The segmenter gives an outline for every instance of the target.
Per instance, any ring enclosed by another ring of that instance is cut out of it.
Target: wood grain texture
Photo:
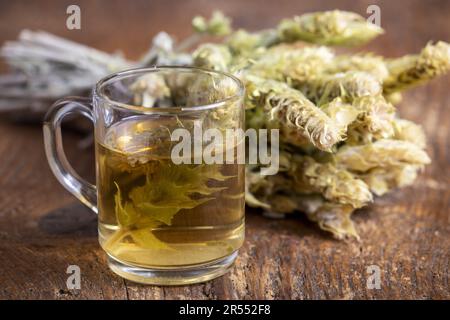
[[[450,96],[448,92],[450,81],[448,76],[408,92],[399,109],[401,116],[424,125],[429,141],[428,151],[433,161],[413,186],[377,199],[373,205],[357,212],[354,217],[361,237],[361,242],[340,242],[332,239],[301,216],[280,220],[271,220],[260,216],[258,212],[248,212],[246,242],[231,273],[205,284],[181,287],[160,287],[136,285],[120,278],[108,270],[105,257],[97,242],[96,218],[61,187],[51,174],[44,155],[41,128],[0,122],[0,299],[295,299],[450,299],[449,280],[450,224],[450,153],[448,141],[450,122]],[[308,11],[339,8],[356,11],[364,15],[368,5],[375,3],[381,7],[381,23],[388,33],[365,48],[387,56],[394,56],[417,51],[429,40],[450,40],[450,1],[279,1],[275,2],[253,1],[51,1],[0,1],[0,42],[15,38],[21,28],[43,29],[107,51],[122,48],[127,56],[135,59],[146,50],[152,36],[159,30],[165,30],[181,38],[188,34],[190,20],[196,13],[207,14],[217,7],[232,16],[237,26],[254,29],[272,26],[281,18]],[[66,153],[82,176],[94,176],[93,154],[91,150],[80,151],[77,144],[81,137],[69,132],[65,136]],[[82,31],[65,30],[65,7],[76,2],[82,8]],[[73,291],[66,289],[66,267],[72,263],[81,267],[82,289]],[[367,290],[367,268],[372,264],[381,268],[381,290]]]

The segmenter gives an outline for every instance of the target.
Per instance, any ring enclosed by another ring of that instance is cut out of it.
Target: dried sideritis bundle
[[[260,176],[259,166],[248,166],[247,171],[247,202],[249,206],[260,207],[270,216],[278,216],[297,211],[303,212],[323,229],[332,232],[335,237],[342,238],[349,236],[359,237],[350,217],[353,211],[373,201],[373,194],[379,196],[395,188],[411,185],[419,172],[430,160],[425,151],[425,136],[420,126],[397,117],[393,103],[400,101],[402,90],[424,82],[447,72],[450,67],[450,46],[445,42],[428,43],[419,55],[410,55],[396,59],[388,59],[368,53],[360,53],[353,55],[336,55],[329,46],[354,46],[368,42],[384,31],[380,28],[368,23],[361,17],[353,13],[337,11],[307,14],[283,21],[275,29],[252,33],[241,30],[232,33],[219,45],[227,54],[219,58],[216,54],[200,62],[194,52],[194,65],[211,67],[213,60],[223,70],[236,73],[247,85],[247,126],[257,128],[280,128],[281,149],[281,170],[276,176]]]
[[[352,212],[373,201],[373,195],[379,196],[395,188],[411,185],[419,172],[430,160],[425,151],[425,136],[420,126],[397,116],[394,104],[399,102],[403,90],[446,73],[450,67],[450,45],[444,42],[428,43],[419,54],[389,60],[369,53],[336,55],[331,46],[354,46],[364,44],[383,33],[382,29],[353,12],[335,11],[310,13],[281,21],[277,27],[256,32],[231,29],[231,20],[220,13],[214,13],[210,20],[197,16],[193,21],[194,34],[177,45],[167,33],[162,32],[154,38],[152,46],[139,62],[133,62],[42,33],[24,32],[18,42],[6,43],[1,50],[2,54],[17,73],[5,76],[0,81],[0,107],[7,106],[13,109],[26,106],[30,101],[45,102],[81,90],[87,90],[102,76],[113,71],[131,66],[148,66],[166,64],[191,65],[233,73],[245,82],[247,93],[245,104],[247,126],[253,128],[276,128],[281,131],[280,171],[274,176],[262,176],[258,165],[248,165],[246,180],[246,201],[249,206],[261,207],[268,216],[283,216],[288,213],[303,212],[321,228],[330,232],[337,238],[359,237],[351,218]],[[152,107],[156,98],[165,101],[167,87],[176,91],[175,99],[184,99],[190,85],[201,89],[201,85],[178,79],[143,79],[134,85],[143,106]],[[223,122],[234,115],[222,115],[214,115]],[[202,42],[204,35],[217,38],[212,42]]]

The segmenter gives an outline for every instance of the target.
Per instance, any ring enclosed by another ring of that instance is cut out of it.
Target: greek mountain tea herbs
[[[170,146],[159,143],[168,139],[153,138],[163,128],[170,130],[178,125],[175,119],[150,118],[146,120],[125,120],[111,127],[106,134],[105,143],[96,143],[96,150],[99,161],[98,176],[98,194],[100,242],[105,251],[114,258],[126,263],[143,267],[180,267],[213,261],[231,254],[241,246],[244,238],[244,211],[243,176],[244,164],[181,164],[175,165],[170,157]]]
[[[244,81],[247,89],[246,106],[246,125],[250,128],[280,128],[281,149],[280,172],[274,176],[261,176],[257,165],[247,166],[246,202],[250,206],[262,208],[267,215],[278,216],[297,211],[303,212],[321,228],[330,232],[336,237],[358,236],[350,216],[353,211],[373,201],[372,194],[382,195],[395,188],[410,185],[430,159],[424,150],[426,146],[424,132],[419,125],[398,117],[395,106],[401,101],[404,90],[447,73],[450,68],[450,45],[442,41],[428,43],[419,53],[397,58],[386,58],[366,52],[339,54],[333,51],[334,46],[352,47],[364,44],[382,34],[383,30],[355,13],[336,10],[310,13],[283,20],[274,28],[251,32],[242,29],[232,30],[230,19],[219,13],[214,13],[211,19],[196,17],[193,21],[194,34],[177,44],[168,34],[162,32],[155,36],[151,48],[135,66],[172,65],[191,65],[232,73]],[[93,74],[108,73],[113,69],[134,64],[106,53],[90,52],[66,40],[40,33],[24,32],[18,42],[6,43],[2,49],[2,54],[11,66],[22,71],[19,75],[8,76],[0,84],[0,111],[3,106],[19,108],[29,105],[29,88],[39,88],[32,91],[34,105],[47,105],[49,99],[82,89],[88,89],[94,85]],[[166,88],[154,85],[160,82],[150,78],[148,84],[136,84],[136,91],[152,93],[140,97],[142,106],[153,107],[156,89],[160,101],[164,101]],[[234,114],[218,109],[216,117],[233,119]],[[181,100],[187,93],[182,82],[177,91]],[[57,55],[62,61],[55,59],[54,48],[65,53]],[[201,41],[215,36],[214,42]],[[118,191],[115,187],[111,200]],[[52,70],[50,79],[46,70]],[[127,196],[120,188],[122,198]],[[13,98],[9,92],[18,93]],[[193,87],[201,88],[201,83]]]
[[[381,195],[395,188],[411,185],[420,170],[431,161],[425,151],[425,136],[420,126],[397,117],[393,103],[401,101],[401,91],[447,72],[450,67],[450,46],[445,42],[430,43],[417,55],[410,55],[396,59],[388,59],[368,53],[337,55],[328,46],[353,46],[365,43],[384,32],[356,14],[339,11],[330,11],[307,14],[282,21],[277,28],[251,33],[241,30],[234,31],[220,44],[203,44],[193,53],[195,65],[236,73],[247,84],[246,121],[248,128],[276,128],[280,130],[284,168],[275,176],[261,177],[258,166],[247,166],[246,200],[248,205],[262,208],[268,216],[278,216],[300,210],[323,229],[332,232],[338,239],[348,236],[359,237],[350,218],[353,211],[373,201],[372,194]],[[316,44],[307,45],[301,41]]]

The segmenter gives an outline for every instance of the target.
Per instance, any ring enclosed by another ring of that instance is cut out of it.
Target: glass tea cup
[[[46,115],[43,128],[46,154],[51,168],[59,182],[82,202],[98,214],[99,243],[108,256],[109,268],[120,276],[136,282],[161,285],[179,285],[206,281],[222,275],[230,269],[244,240],[244,164],[236,160],[242,145],[240,139],[225,139],[226,132],[236,132],[244,128],[243,91],[243,84],[233,76],[220,72],[188,67],[156,67],[124,71],[105,77],[96,84],[92,99],[70,97],[56,102]],[[67,114],[82,114],[94,122],[96,163],[96,187],[79,177],[67,161],[62,148],[61,123]]]

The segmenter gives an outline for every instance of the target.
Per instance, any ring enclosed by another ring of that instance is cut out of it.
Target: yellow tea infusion
[[[241,246],[244,238],[244,164],[174,164],[170,156],[170,140],[161,143],[161,131],[165,134],[178,126],[176,119],[151,118],[147,120],[126,120],[115,125],[107,131],[104,142],[96,144],[98,163],[98,194],[100,244],[109,255],[125,263],[151,268],[186,267],[191,265],[210,262],[230,255]]]

